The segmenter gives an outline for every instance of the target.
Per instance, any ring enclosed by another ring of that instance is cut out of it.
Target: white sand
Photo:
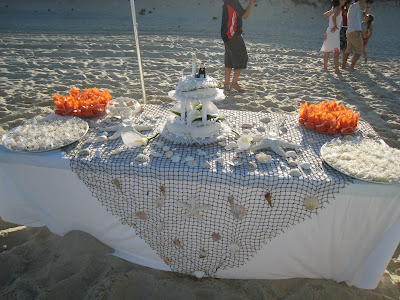
[[[219,108],[272,112],[296,112],[303,101],[317,103],[328,100],[335,100],[360,112],[362,119],[368,121],[389,145],[400,149],[400,8],[398,0],[374,4],[372,11],[375,17],[374,34],[368,45],[369,61],[366,65],[361,57],[354,73],[344,72],[340,75],[334,75],[331,59],[329,72],[322,71],[323,53],[319,52],[327,25],[321,14],[328,9],[327,1],[310,1],[315,5],[295,5],[289,0],[259,0],[250,17],[244,24],[244,37],[249,53],[249,65],[241,77],[241,82],[249,91],[244,94],[228,92],[226,99],[218,104]],[[128,96],[141,100],[141,88],[128,1],[62,0],[19,1],[3,0],[0,4],[0,135],[30,118],[53,112],[52,94],[67,93],[72,86],[79,89],[96,87],[109,90],[113,97]],[[24,228],[0,238],[0,246],[7,245],[7,250],[0,254],[0,299],[4,296],[28,299],[34,297],[87,299],[120,298],[126,296],[132,299],[162,298],[166,295],[172,299],[214,298],[219,299],[371,299],[398,299],[400,295],[400,272],[399,248],[375,291],[362,290],[327,280],[292,279],[288,280],[197,280],[171,273],[147,269],[104,254],[113,251],[84,232],[72,232],[63,237],[54,235],[44,228]],[[136,2],[137,12],[146,8],[145,15],[138,15],[139,31],[148,102],[154,104],[168,104],[173,102],[166,95],[175,85],[184,68],[186,72],[191,72],[188,63],[193,52],[206,63],[207,72],[223,83],[223,44],[219,36],[221,8],[219,0],[148,0]],[[17,226],[3,222],[0,229]]]

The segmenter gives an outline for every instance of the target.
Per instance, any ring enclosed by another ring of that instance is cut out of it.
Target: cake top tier
[[[206,76],[206,78],[196,78],[192,76],[181,76],[179,80],[178,84],[175,89],[177,93],[190,92],[202,89],[207,89],[218,88],[219,86],[217,83],[216,79],[210,76]]]

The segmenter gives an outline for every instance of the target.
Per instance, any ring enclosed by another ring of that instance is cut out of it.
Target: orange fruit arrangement
[[[343,134],[355,132],[358,127],[358,120],[361,113],[354,113],[353,109],[348,110],[342,105],[339,106],[335,101],[330,102],[328,99],[328,101],[314,105],[309,105],[306,101],[304,104],[300,104],[301,107],[299,111],[299,122],[304,125],[309,129],[332,134]]]
[[[95,115],[103,113],[107,104],[111,100],[111,96],[108,90],[100,91],[96,87],[90,90],[85,89],[82,93],[75,89],[71,89],[69,95],[65,96],[58,96],[54,93],[53,98],[56,108],[55,113],[59,115],[66,115],[71,116],[86,117]]]

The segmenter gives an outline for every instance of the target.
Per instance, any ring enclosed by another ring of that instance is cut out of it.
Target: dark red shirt
[[[222,12],[221,35],[224,42],[228,41],[236,34],[242,34],[242,17],[246,11],[241,5],[238,0],[224,0],[223,3]]]

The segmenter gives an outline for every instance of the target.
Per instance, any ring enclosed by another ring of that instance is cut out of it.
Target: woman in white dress
[[[342,24],[342,18],[341,9],[345,4],[346,0],[332,0],[332,7],[329,11],[325,12],[323,16],[329,21],[329,25],[326,31],[325,38],[322,46],[320,51],[325,52],[324,59],[324,69],[327,70],[329,57],[331,52],[335,53],[334,54],[334,59],[335,73],[338,74],[340,73],[339,66],[340,42],[340,31]]]

